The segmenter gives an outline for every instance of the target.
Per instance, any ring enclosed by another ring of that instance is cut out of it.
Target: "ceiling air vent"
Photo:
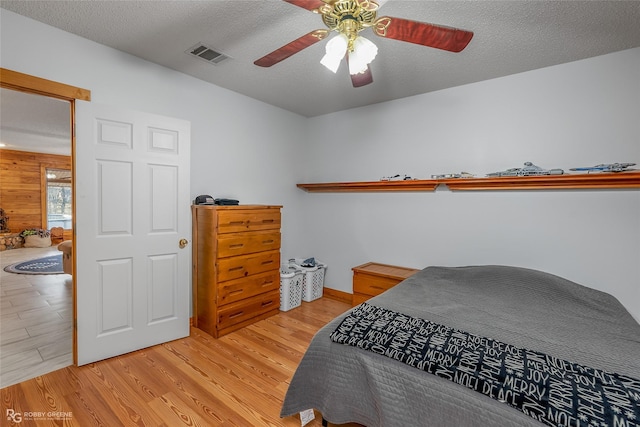
[[[200,43],[185,51],[186,52],[203,60],[209,63],[213,64],[217,64],[224,60],[229,58],[229,57],[206,46]]]

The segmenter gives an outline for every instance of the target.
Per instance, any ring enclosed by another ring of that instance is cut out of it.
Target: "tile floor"
[[[72,277],[66,274],[52,275],[29,275],[4,272],[4,266],[18,262],[60,253],[55,246],[46,248],[19,248],[0,252],[0,389],[8,386],[73,364],[72,349],[72,323],[73,319],[72,300]]]

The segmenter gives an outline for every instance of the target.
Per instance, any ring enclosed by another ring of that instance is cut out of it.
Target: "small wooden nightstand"
[[[391,288],[420,270],[416,269],[370,262],[353,268],[353,290],[352,305],[355,306]]]

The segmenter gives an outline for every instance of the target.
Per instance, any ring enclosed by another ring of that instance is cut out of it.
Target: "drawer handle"
[[[275,241],[272,239],[268,240],[265,240],[261,243],[266,244],[271,244]]]
[[[240,289],[232,291],[227,295],[232,296],[237,295],[243,293],[244,291],[243,289]]]
[[[261,287],[266,287],[270,286],[274,283],[271,279],[270,281],[266,281],[262,283]]]
[[[266,307],[273,304],[273,300],[269,300],[271,301],[266,301],[262,302],[262,307]]]
[[[273,263],[273,260],[265,260],[264,262],[263,260],[261,264],[263,265],[267,265]]]
[[[231,221],[230,220],[229,225],[241,225],[245,222],[241,220],[239,221]]]
[[[243,315],[244,313],[243,311],[239,311],[239,312],[229,315],[229,319],[232,319]]]
[[[386,288],[374,285],[370,285],[370,288],[374,289],[385,290]]]
[[[228,271],[235,271],[244,269],[244,266],[239,266],[230,268],[229,269]]]
[[[243,243],[239,243],[237,244],[233,244],[229,246],[230,249],[234,249],[241,248],[245,245]]]
[[[273,223],[274,221],[274,219],[264,219],[263,218],[262,223]]]

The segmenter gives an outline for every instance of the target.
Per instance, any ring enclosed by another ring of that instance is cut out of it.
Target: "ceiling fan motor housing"
[[[378,5],[374,2],[365,0],[361,1],[357,0],[339,0],[331,5],[324,5],[319,11],[322,15],[323,22],[331,29],[344,34],[348,37],[350,41],[353,41],[359,32],[366,28],[374,25],[377,17],[377,11]]]

